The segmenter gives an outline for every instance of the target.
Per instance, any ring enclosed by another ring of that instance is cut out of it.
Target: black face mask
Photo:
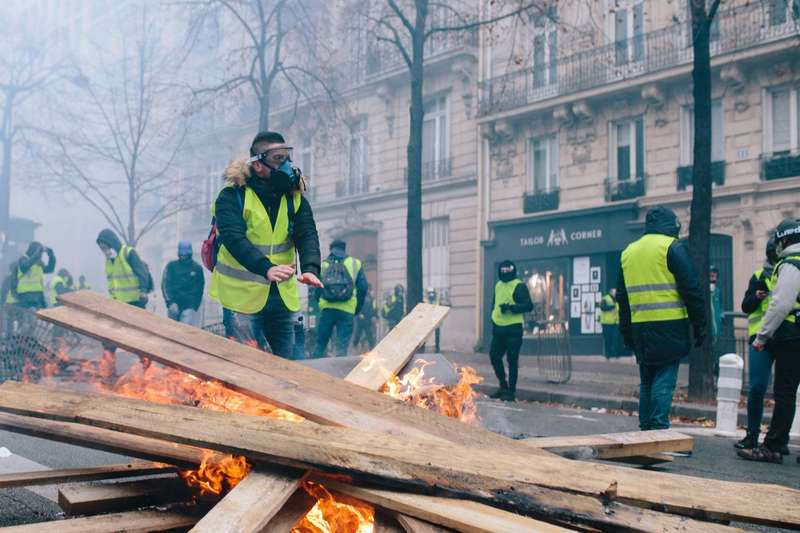
[[[290,159],[286,159],[277,169],[272,169],[270,175],[269,182],[274,191],[280,194],[285,194],[297,189],[300,181],[300,173],[291,163]]]
[[[507,282],[511,281],[516,278],[516,269],[513,263],[509,263],[503,262],[498,268],[498,275],[499,279],[503,282]]]

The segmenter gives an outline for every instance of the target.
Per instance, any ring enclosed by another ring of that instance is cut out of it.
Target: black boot
[[[507,393],[508,391],[507,386],[501,385],[495,392],[489,395],[489,398],[496,399],[500,399],[504,397]]]
[[[782,445],[779,450],[780,454],[783,455],[790,455],[790,451],[788,447],[788,445]]]
[[[501,401],[511,402],[515,402],[515,391],[511,389],[506,389],[505,394],[500,397]]]
[[[734,444],[735,449],[752,449],[758,446],[758,434],[754,434],[748,433],[744,438]]]

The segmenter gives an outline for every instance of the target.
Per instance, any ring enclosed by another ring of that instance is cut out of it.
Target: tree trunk
[[[711,73],[709,44],[710,26],[704,0],[692,0],[692,24],[694,61],[692,74],[694,109],[693,188],[689,233],[689,249],[692,260],[699,276],[704,295],[707,330],[706,340],[701,347],[693,349],[690,355],[689,398],[693,401],[701,401],[712,400],[715,395],[714,385],[715,371],[710,310],[710,294],[708,287],[711,217],[712,211],[711,156]]]
[[[406,303],[409,310],[422,301],[423,289],[422,248],[422,217],[421,213],[422,193],[422,144],[424,111],[423,98],[425,33],[428,4],[427,0],[417,0],[415,4],[417,9],[415,30],[412,35],[412,63],[410,71],[410,85],[411,93],[409,142],[407,148],[407,170],[408,174],[407,195],[407,283]]]

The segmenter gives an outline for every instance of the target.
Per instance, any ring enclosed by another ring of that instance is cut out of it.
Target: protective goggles
[[[247,161],[252,164],[252,163],[257,161],[261,162],[273,168],[277,168],[287,160],[292,161],[293,147],[286,146],[284,147],[280,147],[272,148],[261,153],[253,156]]]

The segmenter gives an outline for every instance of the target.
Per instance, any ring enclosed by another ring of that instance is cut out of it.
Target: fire
[[[315,506],[292,528],[291,533],[373,533],[375,508],[357,500],[340,495],[334,497],[323,485],[307,480],[302,487],[313,497],[317,499]]]
[[[180,477],[186,482],[188,486],[197,488],[201,496],[210,495],[220,495],[234,488],[250,471],[252,467],[243,456],[226,455],[209,452],[205,454],[198,469],[179,472]]]
[[[400,400],[424,408],[434,410],[444,416],[455,418],[463,422],[473,424],[478,422],[476,399],[478,393],[471,387],[484,381],[472,367],[462,367],[458,369],[459,381],[456,385],[450,386],[436,383],[433,377],[429,378],[425,377],[425,368],[432,363],[421,359],[417,361],[421,366],[413,368],[401,379],[393,376],[382,389],[382,392]]]

